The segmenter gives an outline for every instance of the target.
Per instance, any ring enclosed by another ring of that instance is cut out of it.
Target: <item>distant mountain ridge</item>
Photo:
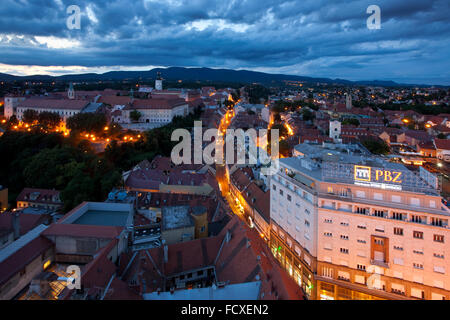
[[[341,79],[319,78],[292,75],[278,74],[270,74],[261,72],[242,70],[200,68],[168,67],[170,68],[155,68],[148,71],[112,71],[101,74],[93,73],[65,75],[59,76],[38,75],[26,76],[16,76],[8,74],[0,73],[0,81],[21,81],[25,80],[36,81],[104,81],[139,80],[146,80],[155,79],[158,72],[161,72],[163,78],[169,80],[226,82],[233,83],[260,83],[266,85],[279,84],[285,81],[301,81],[309,83],[319,83],[351,85],[385,86],[389,87],[404,86],[413,86],[430,87],[431,85],[400,84],[393,81],[382,81],[378,80],[366,81],[352,81]]]

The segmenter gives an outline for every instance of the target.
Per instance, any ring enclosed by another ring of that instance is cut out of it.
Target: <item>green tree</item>
[[[362,143],[371,153],[376,154],[382,154],[387,155],[390,151],[390,149],[386,142],[383,141],[378,139],[377,140],[373,139],[367,139],[363,141],[362,142]]]
[[[134,122],[138,122],[139,120],[142,116],[142,115],[139,111],[135,110],[132,110],[130,113],[130,119]]]
[[[26,123],[33,123],[34,121],[38,121],[39,117],[39,113],[37,111],[30,109],[28,109],[23,112],[22,120]]]
[[[359,126],[360,124],[359,120],[355,118],[347,118],[342,121],[343,126],[344,125],[352,125]]]
[[[41,112],[38,117],[39,124],[45,128],[52,128],[56,127],[60,124],[61,120],[61,118],[59,115],[59,114],[52,112]]]
[[[314,113],[309,110],[310,109],[303,108],[301,112],[302,116],[302,118],[304,121],[308,121],[312,120],[311,121],[315,119],[315,117]]]
[[[102,113],[79,113],[67,119],[66,124],[67,128],[75,132],[81,132],[102,133],[104,130],[105,125],[106,127],[107,121],[106,116]]]

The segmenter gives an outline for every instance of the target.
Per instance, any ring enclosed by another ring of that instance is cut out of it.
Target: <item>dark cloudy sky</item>
[[[255,70],[269,72],[358,80],[389,79],[405,83],[450,84],[450,0],[382,0],[342,1],[302,0],[294,1],[272,0],[131,0],[1,0],[0,13],[0,72],[16,74],[61,74],[85,72],[103,72],[111,70],[144,70],[158,66],[197,66]],[[368,5],[377,4],[381,9],[381,30],[369,30],[366,25]],[[66,26],[68,5],[79,5],[82,14],[80,30],[68,30]]]

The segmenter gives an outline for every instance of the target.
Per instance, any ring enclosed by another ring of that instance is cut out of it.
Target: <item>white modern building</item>
[[[449,220],[450,209],[442,204],[442,199],[436,189],[429,185],[417,174],[410,171],[400,164],[387,162],[367,154],[355,145],[329,144],[324,145],[303,144],[296,147],[296,157],[280,159],[280,171],[271,178],[271,250],[311,299],[450,299],[450,249],[446,243],[450,238]]]
[[[131,112],[135,111],[139,112],[141,116],[137,122],[142,123],[169,124],[172,121],[174,117],[179,116],[183,117],[187,115],[189,111],[189,105],[185,100],[180,98],[164,99],[153,98],[151,99],[136,99],[124,108],[122,113],[124,116],[123,120],[126,124],[132,122],[130,115]]]

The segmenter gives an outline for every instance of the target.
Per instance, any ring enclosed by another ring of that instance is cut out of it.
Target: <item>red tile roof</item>
[[[43,189],[31,188],[24,188],[19,195],[16,200],[17,201],[21,201],[37,203],[48,204],[62,204],[61,200],[57,201],[53,201],[53,197],[57,195],[57,199],[59,199],[60,191],[56,190]],[[36,193],[37,198],[33,201],[30,197],[32,193]]]
[[[242,192],[251,182],[251,177],[246,171],[239,168],[230,176],[231,183],[240,191]]]
[[[117,237],[122,233],[123,227],[109,226],[102,226],[80,225],[74,224],[52,223],[41,235],[48,236],[61,236],[84,237],[89,237],[107,239],[113,239]]]
[[[22,102],[18,105],[18,108],[28,108],[51,109],[56,109],[75,110],[80,111],[88,105],[91,102],[87,100],[81,100],[59,99],[50,99],[36,98],[32,97]]]
[[[35,259],[54,245],[51,241],[44,237],[40,236],[30,242],[0,263],[0,285],[4,283],[14,275],[23,269]]]
[[[154,98],[150,99],[135,99],[132,103],[132,104],[124,108],[127,109],[172,109],[179,106],[185,105],[187,104],[185,100],[180,98],[161,99],[159,98]]]
[[[99,100],[96,102],[107,104],[112,106],[121,105],[126,105],[130,103],[131,102],[131,98],[127,96],[101,96]]]
[[[39,225],[43,223],[48,218],[44,215],[36,214],[27,214],[18,212],[19,216],[20,235],[24,235],[29,231]],[[13,216],[15,213],[6,212],[0,215],[0,230],[13,230],[12,225]]]
[[[450,150],[450,140],[448,139],[435,139],[434,141],[437,149]]]
[[[257,186],[255,182],[251,182],[248,186],[243,192],[243,196],[249,205],[249,206],[254,207],[265,220],[270,224],[270,191],[265,192],[258,186]]]
[[[261,280],[261,299],[299,299],[303,297],[300,287],[281,268],[264,241],[255,230],[250,228],[234,216],[218,236],[170,245],[168,247],[168,263],[163,263],[164,255],[162,247],[140,252],[140,258],[135,259],[135,273],[143,272],[142,276],[145,280],[147,288],[146,292],[155,291],[163,285],[163,276],[168,276],[214,265],[218,281],[233,284]],[[227,231],[231,236],[229,241],[225,242]],[[147,255],[147,251],[150,255],[150,260]]]
[[[116,267],[113,262],[108,259],[108,255],[111,251],[118,243],[118,239],[113,239],[107,246],[103,248],[97,256],[89,263],[83,268],[82,273],[81,281],[82,285],[86,288],[92,288],[96,287],[105,288],[112,276],[116,271]]]

